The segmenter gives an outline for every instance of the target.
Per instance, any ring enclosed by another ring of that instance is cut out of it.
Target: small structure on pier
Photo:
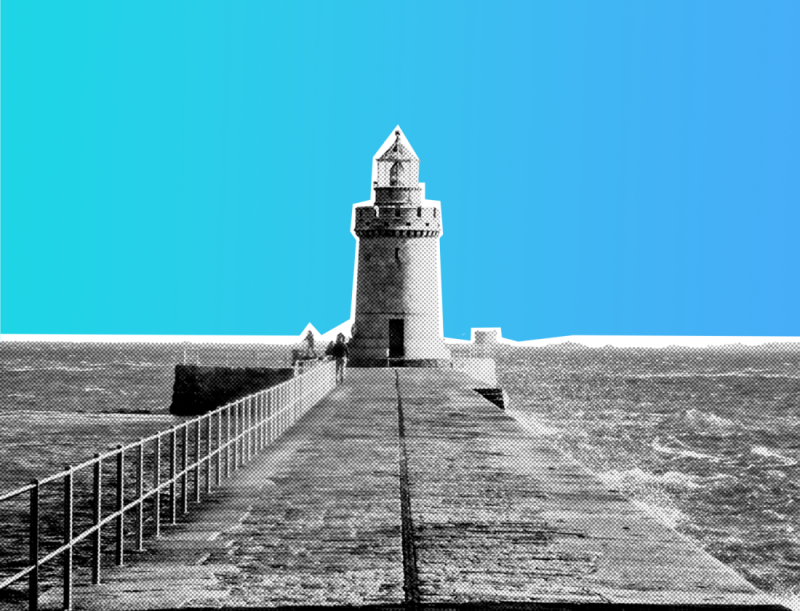
[[[443,340],[439,239],[442,234],[441,208],[439,202],[424,199],[424,184],[419,182],[419,159],[398,127],[379,150],[373,161],[373,184],[371,201],[354,205],[353,233],[358,241],[352,320],[354,324],[350,346],[350,366],[363,367],[407,366],[418,367],[441,367],[450,365],[450,353]]]

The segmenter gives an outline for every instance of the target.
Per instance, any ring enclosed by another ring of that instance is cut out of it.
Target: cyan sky
[[[369,199],[372,155],[399,123],[419,156],[428,198],[442,201],[445,234],[441,241],[445,335],[466,338],[472,326],[501,326],[505,336],[520,340],[571,334],[800,335],[800,5],[796,2],[367,2],[361,3],[227,2],[17,2],[2,3],[2,331],[6,333],[150,334],[298,334],[308,321],[324,331],[349,317],[356,241],[349,232],[352,204]]]

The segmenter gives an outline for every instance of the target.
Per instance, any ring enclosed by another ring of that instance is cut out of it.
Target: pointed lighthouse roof
[[[379,161],[419,161],[412,148],[398,126],[387,140],[376,155],[375,159]]]

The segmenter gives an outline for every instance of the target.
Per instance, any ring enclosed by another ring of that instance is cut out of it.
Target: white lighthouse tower
[[[424,184],[419,183],[419,160],[398,127],[374,156],[372,197],[370,201],[355,205],[352,230],[358,241],[352,318],[354,322],[353,335],[350,345],[350,365],[359,367],[403,366],[408,367],[438,367],[449,366],[450,353],[443,340],[439,239],[442,233],[441,209],[439,203],[424,199]]]

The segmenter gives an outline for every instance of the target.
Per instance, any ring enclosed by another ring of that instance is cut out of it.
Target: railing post
[[[245,407],[247,414],[248,427],[247,440],[247,457],[248,463],[252,458],[253,453],[254,429],[253,397],[249,397],[245,403]]]
[[[242,466],[246,465],[248,461],[249,447],[248,413],[247,404],[248,400],[245,398],[241,400],[241,420],[242,424],[241,429],[242,438],[241,459],[240,463]]]
[[[269,425],[270,421],[269,416],[269,398],[270,394],[268,389],[264,393],[263,403],[264,413],[264,447],[268,446],[270,442],[269,437]]]
[[[123,446],[119,444],[118,448],[116,468],[117,474],[116,507],[116,512],[122,512],[124,505],[124,453]],[[116,549],[115,562],[117,566],[121,566],[124,561],[124,513],[120,513],[115,520],[116,528],[115,539],[116,537]]]
[[[226,445],[225,475],[226,479],[230,477],[231,467],[232,446],[231,445],[231,415],[232,409],[230,406],[226,408]]]
[[[143,551],[144,510],[143,506],[144,502],[143,498],[144,494],[144,442],[140,439],[138,445],[136,475],[137,497],[138,501],[136,517],[136,539],[135,550],[139,552]]]
[[[177,433],[176,428],[170,429],[170,487],[170,524],[176,524],[176,512],[177,500],[176,496],[177,490],[176,476],[177,468]]]
[[[263,416],[263,440],[262,442],[265,449],[269,444],[269,409],[268,411],[269,391],[264,391],[262,400]]]
[[[258,405],[258,396],[250,397],[250,459],[258,453],[258,447],[256,443],[258,440],[258,414],[255,409]]]
[[[217,411],[217,425],[216,429],[217,433],[216,438],[216,481],[215,483],[218,488],[221,484],[222,452],[221,442],[222,438],[221,431],[222,433],[222,410]]]
[[[244,415],[241,400],[237,404],[236,424],[237,424],[237,459],[236,466],[238,470],[244,463],[244,447],[242,435],[244,428]]]
[[[206,418],[206,443],[205,464],[206,468],[205,473],[205,490],[206,494],[210,494],[211,490],[211,430],[212,426],[211,421],[211,415],[209,414]]]
[[[93,524],[96,528],[92,538],[92,584],[96,585],[100,583],[101,559],[101,531],[100,522],[102,518],[102,460],[99,454],[95,454],[95,461],[93,471]]]
[[[29,575],[29,588],[28,595],[30,611],[36,611],[38,607],[39,581],[39,539],[40,535],[39,522],[39,499],[40,487],[38,479],[33,479],[32,484],[33,486],[30,493],[29,554],[29,563],[33,567]]]
[[[267,410],[267,443],[271,444],[273,440],[273,429],[274,425],[273,418],[273,413],[274,393],[273,389],[269,389],[266,394],[267,404],[266,406]]]
[[[256,455],[260,452],[261,446],[261,411],[260,413],[261,405],[261,399],[260,394],[256,394],[253,398],[254,430],[254,455]]]
[[[161,435],[157,433],[155,441],[154,472],[154,483],[156,490],[154,496],[154,500],[155,510],[154,514],[155,534],[156,539],[160,536],[161,510],[161,494],[160,490],[161,478]]]
[[[244,462],[244,441],[243,436],[245,420],[244,415],[243,405],[241,399],[237,404],[237,423],[238,427],[237,442],[238,456],[237,461],[237,468],[243,466]]]
[[[256,394],[253,398],[254,429],[254,454],[256,455],[260,452],[261,446],[261,427],[260,406],[261,408],[260,399],[260,394]]]
[[[181,466],[182,472],[181,485],[182,507],[182,513],[184,514],[188,513],[188,451],[189,437],[188,424],[184,424],[182,430],[182,459]]]
[[[196,422],[195,439],[195,458],[194,481],[195,502],[200,503],[200,470],[201,462],[200,464],[201,454],[201,421],[199,418]]]
[[[249,399],[245,398],[242,402],[242,408],[244,428],[243,460],[241,464],[245,465],[249,462],[250,454],[250,431],[249,422],[250,418]]]
[[[259,422],[258,433],[259,431],[259,452],[264,449],[265,445],[265,431],[264,427],[265,423],[264,412],[264,398],[265,394],[263,390],[258,396]]]
[[[242,425],[242,438],[243,442],[242,449],[242,456],[241,463],[243,466],[247,464],[249,457],[249,431],[248,422],[249,418],[248,409],[248,399],[244,398],[241,403]]]
[[[276,439],[280,436],[283,416],[282,408],[285,389],[285,384],[278,387],[276,394],[275,415],[275,420],[274,439]]]
[[[274,442],[277,438],[278,423],[279,418],[278,414],[280,402],[279,400],[281,391],[281,387],[276,389],[271,389],[271,412],[270,416],[271,420],[271,442]]]
[[[73,535],[73,474],[72,467],[68,465],[65,468],[67,472],[64,478],[64,535],[63,533],[64,544],[70,545],[65,551],[63,557],[63,607],[65,611],[72,610],[72,583],[73,561],[73,547],[71,543]]]
[[[233,418],[231,446],[232,448],[232,471],[236,470],[238,466],[238,430],[239,425],[238,408],[238,404],[235,403],[231,406],[230,411],[231,417]]]

